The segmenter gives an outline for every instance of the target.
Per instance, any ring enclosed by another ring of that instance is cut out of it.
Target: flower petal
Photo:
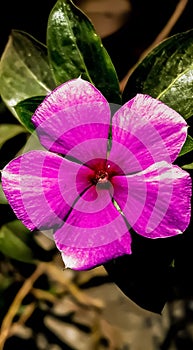
[[[79,199],[62,227],[54,233],[54,237],[57,248],[62,252],[65,264],[68,267],[79,269],[91,268],[108,260],[124,254],[131,254],[131,237],[123,217],[113,204],[109,190],[102,189],[97,189],[93,186],[87,190],[85,194]]]
[[[178,113],[163,103],[147,95],[139,94],[125,104],[117,111],[113,117],[112,139],[116,142],[112,144],[111,155],[111,159],[121,167],[127,174],[136,171],[141,171],[154,163],[162,161],[173,162],[177,157],[187,137],[187,123]],[[117,144],[119,144],[126,149],[129,149],[130,154],[129,158],[122,155],[122,160],[119,160],[119,152]],[[136,161],[133,162],[134,157]]]
[[[34,124],[41,143],[48,150],[65,155],[67,154],[78,159],[85,163],[85,153],[87,157],[86,161],[92,159],[93,155],[97,157],[105,158],[106,157],[109,128],[111,113],[108,103],[104,96],[90,83],[79,78],[67,82],[59,86],[46,97],[36,110],[32,118]],[[92,141],[94,139],[100,139],[96,146],[91,141],[88,148],[88,140]]]
[[[90,269],[97,266],[102,264],[110,260],[126,254],[131,254],[131,237],[128,231],[126,234],[122,236],[120,240],[116,240],[108,244],[99,247],[87,248],[83,248],[69,247],[64,245],[60,246],[61,250],[62,258],[64,262],[66,268],[70,268],[76,270],[83,270]]]
[[[161,162],[151,166],[144,171],[127,177],[127,187],[121,176],[114,177],[113,181],[116,182],[116,192],[114,192],[114,197],[127,219],[129,223],[136,232],[141,235],[148,238],[162,238],[176,235],[181,233],[189,226],[190,216],[191,180],[191,179],[188,173],[177,166],[172,165],[165,162]]]
[[[92,170],[76,163],[66,160],[59,156],[46,151],[31,151],[11,161],[2,171],[2,183],[3,189],[8,200],[17,217],[31,230],[36,229],[49,230],[47,229],[59,227],[63,224],[64,219],[72,207],[74,202],[86,188],[91,185],[86,180]],[[76,178],[81,166],[83,174],[83,168],[88,176],[83,178],[79,178],[78,187]]]

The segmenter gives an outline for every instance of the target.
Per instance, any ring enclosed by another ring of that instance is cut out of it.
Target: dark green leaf
[[[117,103],[121,102],[118,78],[116,72],[109,55],[103,46],[100,38],[96,33],[92,24],[85,14],[78,9],[70,0],[58,0],[51,12],[48,20],[47,35],[47,44],[49,57],[55,78],[58,85],[64,82],[81,76],[81,78],[89,81],[92,83],[102,92],[109,102]]]
[[[28,131],[32,132],[36,129],[31,121],[31,118],[33,114],[38,106],[43,100],[46,97],[44,96],[36,96],[24,100],[18,103],[14,108],[22,124],[26,127]]]
[[[186,141],[183,146],[179,155],[180,156],[182,156],[192,151],[193,149],[193,138],[189,135],[188,134]]]
[[[16,220],[11,221],[6,224],[7,228],[8,228],[21,239],[25,241],[26,241],[27,234],[28,235],[33,234],[30,232],[32,231],[30,231],[26,228],[20,220],[16,219]]]
[[[32,261],[33,257],[33,254],[31,250],[15,233],[16,228],[11,227],[7,225],[3,225],[0,230],[0,251],[5,255],[11,258],[21,261],[28,262]]]
[[[10,36],[0,61],[0,95],[7,106],[16,117],[18,117],[16,112],[13,107],[15,105],[19,102],[27,98],[34,96],[46,95],[56,86],[49,66],[46,47],[30,35],[21,31],[13,30]]]
[[[189,30],[189,31],[177,34],[165,40],[149,53],[138,65],[129,79],[123,93],[123,101],[125,102],[134,96],[138,93],[148,94],[151,96],[160,100],[181,114],[186,119],[190,118],[193,114],[193,100],[192,96],[193,88],[193,30]]]

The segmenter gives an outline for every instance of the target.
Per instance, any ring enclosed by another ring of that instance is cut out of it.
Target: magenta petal
[[[39,106],[31,119],[34,124],[41,143],[44,147],[51,151],[62,154],[71,156],[76,158],[83,162],[89,161],[93,157],[98,157],[105,158],[107,150],[107,140],[109,131],[110,115],[110,109],[107,101],[100,92],[90,83],[79,78],[67,82],[61,85],[51,92]]]
[[[144,171],[127,177],[127,186],[121,176],[115,177],[114,180],[116,184],[117,191],[114,193],[114,197],[127,219],[129,223],[136,232],[141,235],[148,238],[162,238],[176,235],[181,233],[189,226],[190,216],[191,180],[191,179],[188,173],[177,166],[171,165],[165,162],[161,162],[151,166]]]
[[[76,184],[76,178],[80,168],[83,170],[84,166],[71,162],[57,155],[44,151],[31,151],[11,161],[2,171],[2,183],[3,189],[8,200],[16,215],[30,230],[37,229],[42,229],[46,230],[52,228],[60,227],[63,223],[64,219],[70,210],[74,202],[83,190],[90,185],[86,180],[80,179],[78,186]],[[90,169],[86,167],[86,174],[89,175]]]
[[[187,123],[178,113],[161,102],[147,95],[138,94],[138,95],[121,107],[115,114],[113,118],[113,127],[112,131],[113,145],[111,151],[111,159],[122,168],[127,169],[126,174],[136,171],[139,171],[146,168],[154,163],[162,161],[173,162],[178,155],[187,137]],[[118,143],[122,149],[123,159],[119,161],[119,156]],[[123,153],[127,153],[128,148],[130,155],[125,157]]]
[[[59,250],[63,252],[65,264],[69,267],[80,269],[89,268],[106,261],[117,256],[131,253],[131,249],[130,245],[131,241],[130,233],[128,232],[128,228],[120,212],[114,207],[109,190],[97,190],[94,186],[86,191],[86,196],[83,196],[78,200],[63,226],[55,232],[54,239]],[[127,245],[123,243],[127,241]]]
[[[110,260],[125,254],[131,254],[131,237],[128,231],[126,234],[122,236],[118,241],[118,239],[108,244],[99,247],[87,248],[81,248],[71,247],[59,244],[59,248],[61,248],[62,258],[64,262],[66,268],[70,268],[76,270],[84,270],[92,268],[102,264]]]

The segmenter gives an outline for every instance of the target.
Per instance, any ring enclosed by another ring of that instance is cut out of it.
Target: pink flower
[[[138,94],[119,109],[114,105],[110,106],[114,113],[112,119],[109,104],[100,92],[90,83],[78,78],[63,84],[50,93],[39,106],[32,117],[32,121],[36,128],[36,132],[44,149],[28,151],[10,162],[2,171],[2,183],[5,194],[17,217],[31,230],[52,230],[57,248],[61,251],[65,266],[78,270],[90,268],[122,255],[131,253],[132,238],[130,231],[131,226],[138,234],[148,238],[161,238],[173,236],[181,233],[189,226],[190,215],[191,179],[188,173],[172,163],[176,159],[187,136],[187,123],[178,113],[159,101],[147,95]]]

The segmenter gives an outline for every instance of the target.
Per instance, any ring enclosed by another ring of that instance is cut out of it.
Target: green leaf
[[[20,102],[15,106],[14,107],[21,122],[26,127],[28,131],[32,132],[36,129],[31,121],[31,118],[39,104],[42,102],[45,97],[46,96],[36,96],[24,100]]]
[[[187,164],[182,166],[183,169],[192,170],[193,168],[193,162],[189,164]]]
[[[185,143],[184,144],[178,157],[182,156],[192,151],[193,149],[193,138],[189,135],[188,135]]]
[[[109,102],[117,103],[121,103],[119,84],[115,69],[110,57],[103,46],[100,38],[96,33],[92,23],[85,14],[81,11],[69,0],[58,0],[52,10],[49,16],[47,30],[47,45],[50,62],[56,81],[58,85],[64,82],[81,76],[81,78],[89,81],[92,83],[102,92]]]
[[[49,65],[46,47],[30,35],[21,31],[13,30],[10,36],[7,44],[1,58],[0,65],[0,94],[4,102],[14,115],[18,117],[16,112],[13,107],[19,102],[27,98],[34,96],[46,95],[56,86]]]
[[[29,243],[27,242],[30,241],[33,236],[32,232],[28,230],[26,226],[24,226],[24,225],[20,220],[16,219],[11,221],[7,223],[6,222],[6,227],[11,230],[14,234],[15,235],[19,238],[25,243]]]
[[[5,255],[11,258],[21,261],[28,262],[32,262],[33,258],[33,254],[30,248],[15,234],[14,229],[13,227],[10,227],[6,224],[1,227],[0,232],[0,251]]]
[[[8,204],[8,202],[4,194],[1,183],[0,186],[0,204]]]
[[[6,141],[17,135],[21,133],[25,133],[26,131],[21,125],[11,124],[0,124],[0,149]]]
[[[190,118],[193,114],[193,35],[193,29],[185,32],[177,34],[165,40],[155,48],[139,63],[129,79],[123,93],[123,102],[127,101],[138,93],[148,94],[151,96],[160,100],[181,114],[186,119]]]

